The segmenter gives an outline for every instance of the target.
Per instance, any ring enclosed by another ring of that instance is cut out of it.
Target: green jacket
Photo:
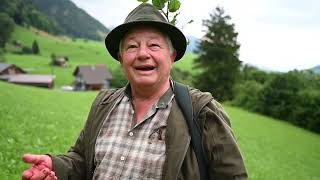
[[[239,179],[247,179],[247,174],[242,157],[231,128],[229,120],[219,103],[213,100],[212,96],[208,93],[203,93],[193,88],[190,92],[195,112],[201,110],[198,117],[198,123],[202,130],[202,142],[206,157],[209,162],[208,166],[210,179],[220,180]],[[107,90],[101,91],[94,101],[86,123],[77,140],[74,146],[69,150],[67,154],[56,156],[51,156],[53,161],[53,167],[59,180],[91,180],[95,169],[94,162],[95,144],[97,136],[105,118],[115,104],[117,98],[121,98],[124,94],[124,87],[116,91],[112,90]],[[196,180],[200,177],[196,157],[190,143],[190,136],[188,132],[188,128],[183,115],[174,99],[172,108],[167,121],[166,140],[166,158],[163,170],[163,179],[168,180]]]

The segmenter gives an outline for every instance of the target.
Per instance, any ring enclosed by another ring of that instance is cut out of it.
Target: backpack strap
[[[174,92],[176,99],[177,103],[181,110],[187,123],[191,137],[191,143],[193,147],[197,160],[199,168],[200,176],[200,180],[205,180],[209,179],[207,168],[207,162],[205,158],[204,153],[202,146],[202,137],[200,129],[195,120],[194,120],[192,103],[188,88],[186,85],[176,82],[174,82]],[[196,114],[195,118],[196,117],[198,116],[199,112],[195,112]]]

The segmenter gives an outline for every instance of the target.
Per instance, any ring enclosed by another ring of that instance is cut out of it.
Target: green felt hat
[[[147,3],[142,3],[133,10],[129,14],[125,20],[124,23],[118,26],[108,33],[107,37],[105,39],[105,45],[107,49],[111,55],[114,59],[118,60],[119,46],[120,42],[126,33],[131,29],[137,26],[142,25],[149,25],[158,29],[169,37],[172,43],[174,49],[176,50],[177,54],[175,61],[180,60],[183,56],[185,52],[187,44],[186,39],[183,33],[176,27],[168,22],[164,16],[152,5]]]

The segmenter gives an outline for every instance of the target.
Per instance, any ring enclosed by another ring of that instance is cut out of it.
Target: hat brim
[[[108,33],[108,34],[105,39],[105,45],[111,56],[115,59],[119,61],[118,57],[119,47],[120,41],[129,30],[139,25],[144,25],[154,27],[158,29],[162,32],[169,36],[173,46],[177,53],[177,55],[174,61],[176,61],[180,60],[183,56],[186,50],[187,42],[185,37],[183,33],[176,27],[168,23],[161,22],[157,21],[132,21],[134,22],[129,22],[118,26]]]

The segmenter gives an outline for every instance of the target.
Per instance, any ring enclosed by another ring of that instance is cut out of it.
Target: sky
[[[180,0],[181,4],[177,27],[179,27],[185,35],[200,38],[205,34],[206,30],[202,24],[202,20],[209,19],[215,7],[219,6],[224,8],[226,14],[231,16],[231,23],[235,24],[235,30],[239,33],[237,41],[240,43],[239,59],[244,62],[258,67],[267,70],[286,72],[295,69],[301,70],[311,68],[320,64],[320,1],[316,0],[237,0]],[[89,14],[110,29],[124,22],[126,15],[140,3],[136,0],[72,0],[78,7],[83,9]],[[191,20],[195,21],[189,25],[186,23]]]

